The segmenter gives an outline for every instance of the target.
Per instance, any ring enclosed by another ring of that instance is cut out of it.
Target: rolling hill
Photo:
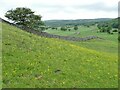
[[[46,38],[31,34],[20,29],[5,23],[2,23],[3,30],[2,31],[2,40],[3,38],[2,47],[2,65],[3,70],[2,74],[3,84],[2,83],[3,88],[49,88],[47,87],[54,88],[117,88],[118,86],[118,59],[116,55],[112,55],[108,53],[101,53],[94,50],[89,49],[78,46],[76,44],[68,42],[63,40]]]
[[[70,25],[78,25],[85,24],[85,25],[89,24],[93,24],[97,22],[101,22],[110,21],[113,19],[111,18],[99,18],[95,19],[83,19],[69,20],[45,20],[44,22],[47,26],[56,27],[65,26],[69,24]]]

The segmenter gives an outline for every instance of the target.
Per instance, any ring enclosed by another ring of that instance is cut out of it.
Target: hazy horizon
[[[79,20],[92,19],[115,19],[113,18],[86,18],[78,19],[80,18],[76,19],[53,19],[43,20],[43,21],[56,20]],[[117,18],[119,17],[114,17]]]

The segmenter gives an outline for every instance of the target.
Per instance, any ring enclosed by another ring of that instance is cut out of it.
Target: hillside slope
[[[48,87],[55,88],[59,87],[76,88],[81,88],[94,87],[98,88],[103,87],[101,88],[110,87],[117,87],[118,85],[118,79],[117,75],[118,71],[117,70],[118,66],[117,57],[113,55],[110,55],[106,53],[100,53],[96,51],[80,47],[73,44],[70,44],[69,42],[57,39],[52,39],[40,37],[26,32],[21,30],[17,28],[4,23],[2,23],[3,31],[3,37],[2,35],[3,40],[2,45],[3,71],[3,87],[6,88],[15,88],[13,87],[20,88],[31,88],[29,87],[36,88],[43,88]]]

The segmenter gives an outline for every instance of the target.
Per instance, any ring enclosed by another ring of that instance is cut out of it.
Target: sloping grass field
[[[101,53],[101,52],[85,47],[81,47],[84,45],[79,45],[80,43],[76,44],[76,43],[66,41],[57,39],[51,39],[38,36],[28,33],[17,28],[9,25],[5,23],[2,23],[3,30],[2,31],[2,40],[3,38],[2,47],[2,78],[3,82],[2,87],[5,88],[58,88],[113,88],[118,87],[118,58],[116,54],[113,54],[106,52]]]

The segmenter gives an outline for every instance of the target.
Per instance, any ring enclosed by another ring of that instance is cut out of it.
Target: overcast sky
[[[120,0],[0,0],[0,17],[4,18],[5,19],[4,15],[7,10],[14,9],[17,7],[26,7],[32,9],[36,14],[40,14],[42,16],[42,20],[60,19],[83,19],[100,18],[114,18],[118,17],[118,1]]]

